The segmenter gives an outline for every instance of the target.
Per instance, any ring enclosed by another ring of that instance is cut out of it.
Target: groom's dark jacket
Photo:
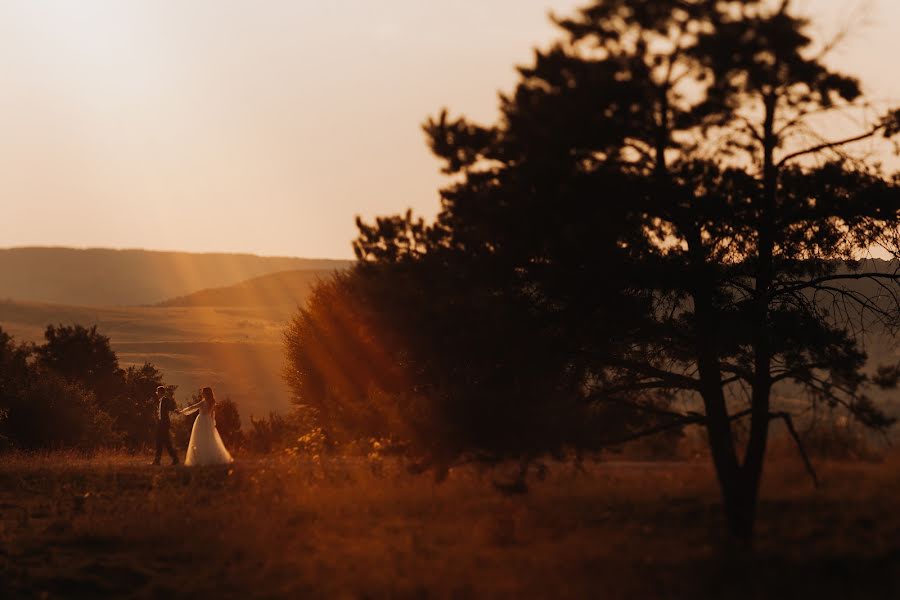
[[[159,429],[163,429],[168,430],[170,426],[170,412],[176,410],[176,406],[174,400],[167,395],[159,400],[157,412],[158,424]]]

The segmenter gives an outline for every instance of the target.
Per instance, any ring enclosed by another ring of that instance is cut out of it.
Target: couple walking
[[[216,400],[213,391],[209,386],[200,390],[200,401],[183,409],[177,409],[175,402],[168,394],[165,386],[160,386],[156,390],[157,412],[156,451],[154,465],[159,465],[163,447],[167,450],[172,460],[172,465],[177,465],[179,461],[171,439],[170,428],[170,412],[185,415],[200,412],[194,421],[184,465],[191,466],[222,465],[232,463],[233,459],[224,445],[216,428],[215,417]]]

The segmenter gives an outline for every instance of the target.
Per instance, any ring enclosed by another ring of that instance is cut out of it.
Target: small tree
[[[118,419],[125,410],[115,405],[123,389],[124,371],[120,369],[117,357],[111,347],[109,338],[99,333],[96,326],[88,328],[78,324],[67,326],[61,325],[48,325],[45,331],[45,343],[36,348],[36,355],[42,368],[50,370],[70,381],[78,382],[86,389],[93,393],[99,405],[113,414]]]
[[[112,348],[108,337],[100,334],[95,326],[89,328],[76,324],[69,326],[47,326],[45,333],[45,343],[35,348],[35,354],[40,368],[57,374],[69,382],[77,384],[92,394],[97,405],[105,412],[112,416],[115,429],[119,431],[128,447],[136,449],[153,442],[156,405],[152,399],[157,386],[163,385],[163,374],[149,362],[139,367],[120,368],[116,354]]]
[[[78,384],[69,382],[55,372],[44,369],[30,360],[31,348],[25,345],[16,345],[11,337],[0,329],[0,412],[4,416],[0,421],[0,435],[10,446],[23,449],[72,448],[90,450],[100,447],[115,447],[122,443],[122,436],[115,430],[112,418],[95,403],[93,395]]]

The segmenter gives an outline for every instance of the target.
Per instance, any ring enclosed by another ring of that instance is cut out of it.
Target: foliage
[[[241,428],[241,419],[237,404],[228,397],[217,402],[216,409],[216,427],[226,447],[231,450],[242,446],[244,441],[243,434]]]
[[[873,379],[865,369],[864,333],[879,325],[893,331],[900,323],[900,290],[896,268],[879,261],[859,261],[874,244],[900,258],[900,180],[849,154],[853,142],[895,135],[900,128],[896,109],[871,118],[872,126],[843,140],[807,142],[818,116],[839,110],[857,110],[861,91],[855,78],[832,70],[824,62],[832,44],[813,41],[808,21],[792,14],[790,1],[599,0],[570,18],[556,20],[566,37],[547,51],[536,51],[534,65],[519,68],[520,80],[513,94],[502,96],[500,120],[486,127],[444,113],[424,124],[430,145],[453,180],[442,192],[441,211],[432,225],[408,214],[362,223],[355,249],[362,267],[397,293],[384,303],[359,300],[404,341],[402,368],[451,391],[479,362],[454,349],[454,340],[465,338],[474,357],[487,339],[487,358],[464,389],[484,396],[446,394],[446,405],[456,409],[472,397],[481,414],[504,415],[488,422],[497,438],[514,431],[525,446],[537,440],[502,408],[510,402],[521,415],[545,401],[539,420],[554,414],[577,441],[566,420],[586,402],[598,411],[624,406],[680,424],[704,423],[731,531],[745,541],[751,537],[770,421],[788,414],[772,406],[772,388],[789,383],[807,391],[809,403],[833,406],[870,427],[883,430],[893,422],[868,398],[867,387],[896,382],[888,366]],[[465,431],[451,430],[449,438],[479,430],[471,412],[463,412]],[[750,421],[745,447],[732,428],[740,417]],[[315,340],[315,319],[288,334]],[[513,393],[519,380],[537,403]],[[504,347],[517,356],[504,370]],[[490,344],[491,334],[502,334],[499,352]],[[699,404],[703,412],[678,410],[686,403]],[[502,384],[492,388],[487,373],[496,373]],[[430,388],[428,407],[442,396]],[[517,359],[541,354],[546,362]],[[622,420],[602,420],[620,428]]]
[[[122,434],[116,430],[112,417],[98,406],[92,393],[76,383],[69,382],[53,371],[45,369],[31,360],[32,350],[29,346],[15,344],[13,338],[0,329],[0,411],[4,415],[0,422],[0,435],[7,446],[21,449],[68,448],[90,450],[100,447],[114,447],[122,443]]]
[[[286,377],[299,408],[319,425],[332,445],[364,440],[397,437],[406,450],[443,470],[464,454],[476,454],[488,460],[562,452],[565,446],[575,445],[583,449],[599,447],[604,437],[618,436],[650,421],[616,405],[594,406],[585,401],[582,374],[561,349],[571,342],[560,328],[532,316],[525,301],[496,293],[495,287],[474,288],[455,270],[426,259],[389,264],[364,264],[319,283],[286,331],[287,362]],[[461,288],[470,293],[460,297]]]
[[[270,413],[267,418],[255,419],[251,414],[250,418],[251,428],[244,434],[245,446],[249,451],[260,454],[267,454],[281,451],[295,447],[298,439],[311,431],[314,426],[300,413],[296,411],[288,414]]]
[[[45,331],[45,343],[34,350],[41,367],[54,372],[68,380],[78,382],[86,389],[93,393],[99,405],[119,418],[125,411],[125,407],[119,406],[117,402],[124,384],[124,372],[120,369],[116,355],[111,347],[109,338],[99,333],[96,326],[89,328],[76,324],[71,326],[57,325],[48,325]]]
[[[117,401],[119,417],[118,426],[126,436],[126,442],[129,447],[134,448],[155,444],[155,431],[157,404],[155,400],[155,390],[163,384],[163,374],[150,363],[146,363],[140,367],[130,366],[124,371],[123,386],[119,394]],[[174,386],[168,392],[174,393]]]
[[[121,369],[107,337],[98,333],[95,327],[50,325],[45,332],[45,343],[38,346],[15,343],[9,335],[0,330],[0,408],[5,416],[0,422],[4,445],[21,448],[81,448],[112,447],[124,444],[133,450],[153,443],[156,409],[153,395],[156,387],[163,384],[163,374],[151,364]]]

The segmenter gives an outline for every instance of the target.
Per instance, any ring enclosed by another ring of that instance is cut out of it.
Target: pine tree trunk
[[[758,499],[758,487],[753,484],[748,473],[741,470],[734,480],[726,483],[720,482],[722,486],[724,506],[731,538],[746,548],[752,545]]]
[[[717,338],[714,310],[709,289],[700,283],[694,293],[696,337],[697,341],[698,373],[701,387],[700,391],[704,404],[710,451],[721,493],[724,511],[730,533],[734,539],[743,544],[748,544],[751,538],[755,513],[756,495],[747,484],[745,473],[740,464],[736,453],[730,418],[727,409],[718,358],[714,342]],[[697,282],[704,281],[701,276]]]
[[[714,413],[713,418],[707,409],[707,429],[712,457],[721,493],[724,511],[731,537],[743,546],[751,546],[756,518],[761,478],[764,461],[764,445],[763,452],[752,457],[748,456],[742,466],[737,459],[728,416]],[[763,427],[769,424],[767,419]]]
[[[751,545],[756,518],[760,485],[768,439],[771,381],[770,375],[771,353],[768,325],[769,294],[774,280],[774,251],[777,169],[774,163],[775,136],[774,125],[777,100],[773,92],[765,98],[763,189],[759,213],[759,240],[754,307],[755,334],[753,339],[754,353],[754,378],[752,388],[750,433],[743,464],[738,459],[725,398],[718,356],[715,347],[718,338],[716,310],[705,271],[706,258],[699,227],[687,233],[689,250],[694,268],[694,299],[698,368],[711,455],[720,488],[725,516],[732,539],[746,547]],[[664,151],[665,145],[660,136],[656,158],[657,176],[662,178],[665,171]]]
[[[774,280],[774,251],[777,180],[777,169],[774,162],[774,152],[776,145],[774,127],[777,99],[773,92],[765,96],[765,118],[763,128],[763,191],[758,213],[758,247],[753,308],[754,332],[754,375],[752,383],[750,432],[743,463],[733,484],[736,497],[731,507],[726,506],[732,533],[749,544],[751,540],[756,516],[759,492],[768,439],[771,385],[771,360],[772,352],[769,328],[769,297]]]
[[[768,319],[770,293],[774,280],[774,249],[777,182],[777,169],[774,162],[775,137],[774,126],[777,99],[773,92],[765,97],[765,113],[763,149],[763,191],[758,210],[758,231],[759,235],[753,308],[754,331],[754,374],[752,385],[750,432],[743,463],[738,464],[730,432],[730,423],[722,399],[723,410],[711,413],[705,394],[721,395],[721,390],[704,390],[704,399],[707,404],[707,418],[711,452],[715,463],[730,533],[737,540],[746,545],[751,545],[756,518],[760,486],[768,439],[771,385],[770,367],[772,353]],[[713,437],[713,430],[728,428],[728,444],[719,436]],[[719,463],[725,461],[734,468],[719,469]]]
[[[730,420],[726,410],[722,387],[703,390],[703,397],[706,408],[706,424],[711,455],[721,493],[724,512],[731,537],[742,545],[747,546],[751,543],[755,521],[762,461],[746,462],[740,466],[735,450]]]

